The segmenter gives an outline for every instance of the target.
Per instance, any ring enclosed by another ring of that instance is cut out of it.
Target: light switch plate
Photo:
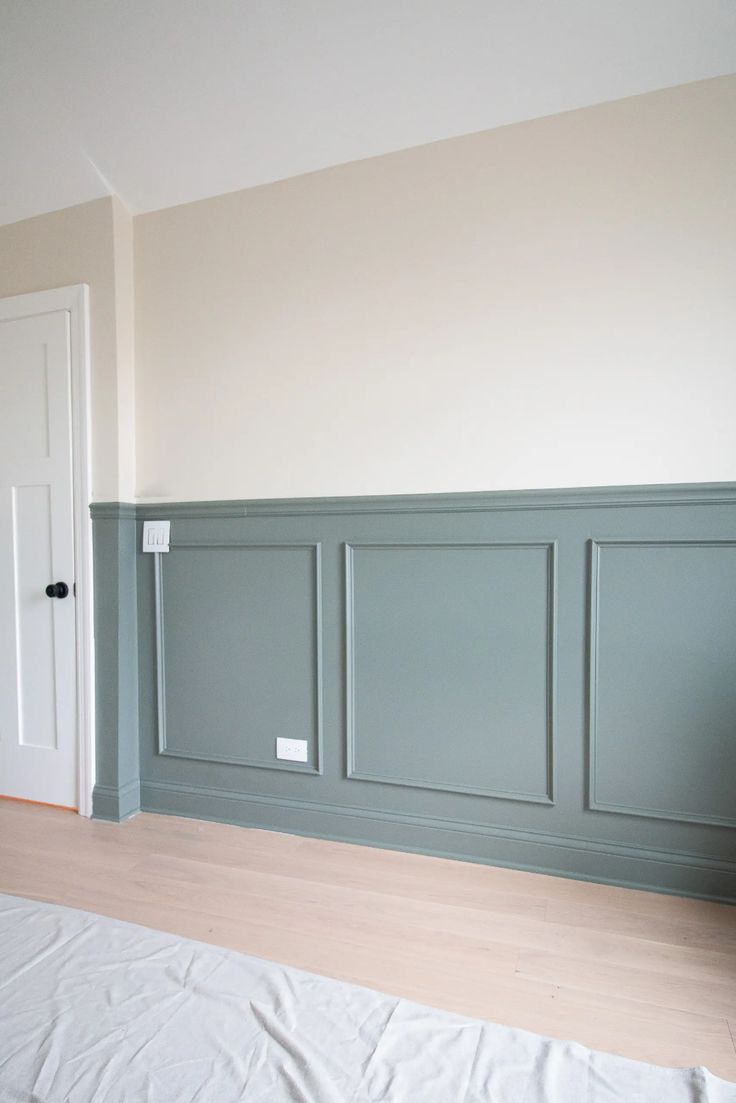
[[[143,532],[142,551],[152,553],[160,553],[169,551],[170,537],[170,521],[144,521]]]
[[[277,759],[306,763],[308,760],[308,740],[289,739],[277,737],[276,744],[276,755]]]

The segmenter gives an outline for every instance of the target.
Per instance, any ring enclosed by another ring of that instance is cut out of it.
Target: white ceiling
[[[403,148],[617,98],[736,71],[736,0],[76,0],[0,0],[0,224],[116,192],[134,213],[169,206]]]

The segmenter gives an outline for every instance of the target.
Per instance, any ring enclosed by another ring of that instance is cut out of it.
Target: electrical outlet
[[[276,755],[277,759],[306,763],[308,760],[308,744],[307,740],[302,740],[283,738],[277,738],[276,743]]]
[[[169,552],[170,540],[170,521],[144,521],[143,531],[142,552],[163,553]]]

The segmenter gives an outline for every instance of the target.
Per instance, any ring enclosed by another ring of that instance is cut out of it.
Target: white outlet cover
[[[277,759],[306,763],[308,760],[308,740],[301,740],[276,737],[276,755]]]
[[[161,553],[169,551],[170,537],[170,521],[144,521],[143,532],[142,551],[152,553]]]

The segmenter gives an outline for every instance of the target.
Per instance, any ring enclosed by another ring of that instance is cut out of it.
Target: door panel
[[[28,326],[22,326],[19,333],[12,333],[6,328],[20,323],[5,323],[3,369],[3,387],[7,399],[0,408],[0,463],[15,463],[24,459],[48,458],[49,451],[47,346],[29,338]]]
[[[0,322],[0,386],[4,397],[0,415],[0,794],[68,806],[77,806],[76,667],[71,442],[69,314],[65,311]],[[46,586],[59,581],[67,583],[70,595],[63,599],[47,597]]]

